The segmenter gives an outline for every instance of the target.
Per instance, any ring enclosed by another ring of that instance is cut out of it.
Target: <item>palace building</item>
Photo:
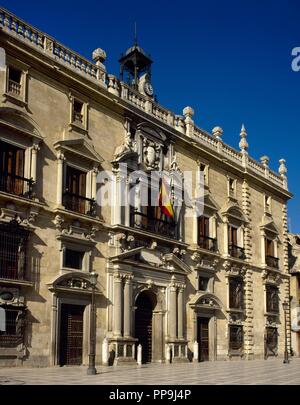
[[[284,311],[282,303],[289,303],[289,271],[287,203],[292,196],[288,190],[285,161],[281,158],[278,173],[269,168],[269,158],[265,155],[258,162],[249,156],[246,128],[242,126],[238,151],[227,145],[221,127],[215,127],[210,133],[194,125],[194,110],[187,106],[179,116],[157,103],[151,82],[151,58],[136,43],[124,53],[120,60],[120,77],[108,74],[105,67],[106,52],[99,48],[92,53],[93,63],[9,12],[0,8],[0,362],[0,366],[39,366],[87,365],[92,343],[95,335],[96,364],[136,364],[137,348],[141,345],[143,362],[170,362],[251,359],[283,356],[286,343],[291,350],[290,310]],[[170,217],[141,198],[141,190],[150,186],[148,180],[154,171],[167,173],[170,180],[169,196],[174,208],[174,217]],[[184,178],[186,172],[193,172],[190,200],[185,202],[173,185]],[[112,204],[100,204],[99,196],[108,183],[100,176],[104,171],[111,174],[113,187]],[[201,216],[196,213],[198,179],[203,176],[204,208]],[[134,193],[133,204],[127,203]]]

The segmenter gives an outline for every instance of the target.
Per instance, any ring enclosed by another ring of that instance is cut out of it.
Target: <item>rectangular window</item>
[[[265,202],[264,200],[265,210],[266,212],[271,213],[271,197],[266,195],[264,197]]]
[[[234,197],[236,196],[236,180],[235,180],[231,178],[229,178],[228,183],[229,192],[229,196]]]
[[[203,249],[209,250],[212,251],[216,251],[217,248],[216,239],[210,237],[210,219],[204,216],[202,216],[198,218],[198,245]]]
[[[85,214],[89,211],[89,206],[90,200],[86,198],[86,173],[74,168],[67,166],[66,175],[65,187],[64,200],[64,204],[65,208],[69,209],[69,210]]]
[[[268,313],[278,313],[279,311],[279,305],[278,288],[274,286],[268,285],[266,285],[266,309]]]
[[[83,123],[84,116],[83,115],[83,103],[75,99],[74,98],[73,105],[73,122],[77,123],[82,125]]]
[[[82,270],[83,262],[84,252],[81,252],[69,249],[67,249],[65,250],[64,261],[64,267],[67,268]]]
[[[243,308],[243,281],[241,278],[237,277],[230,277],[229,282],[229,305],[230,309],[238,309],[242,310]]]
[[[29,191],[30,181],[24,178],[24,172],[25,150],[12,145],[5,142],[0,141],[0,191],[22,196],[27,191]]]
[[[265,241],[265,246],[266,256],[274,257],[274,241],[266,238]]]
[[[199,277],[199,291],[207,291],[208,287],[209,278],[205,277]]]
[[[229,348],[231,352],[238,352],[240,353],[243,349],[243,327],[239,325],[230,325],[229,328]]]
[[[8,92],[16,96],[19,96],[21,93],[21,85],[22,75],[22,71],[19,70],[10,66],[9,65],[8,72]]]
[[[266,330],[266,348],[268,352],[269,355],[270,353],[274,355],[277,353],[278,339],[278,333],[277,328],[269,327],[267,327]]]
[[[5,307],[5,331],[0,331],[0,347],[5,348],[14,348],[23,343],[24,327],[24,323],[25,313],[22,309],[9,307]]]
[[[208,186],[208,166],[202,163],[201,162],[199,168],[201,170],[199,171],[203,173],[203,177],[204,185],[207,186]]]

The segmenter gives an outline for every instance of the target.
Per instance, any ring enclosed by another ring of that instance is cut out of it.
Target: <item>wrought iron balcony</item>
[[[12,80],[9,80],[8,85],[8,92],[14,94],[12,95],[19,96],[21,93],[21,84]]]
[[[279,268],[279,259],[275,257],[271,256],[266,256],[266,258],[265,258],[267,266],[277,269]]]
[[[83,214],[91,216],[95,216],[96,214],[96,201],[93,199],[88,198],[83,196],[72,193],[70,193],[67,189],[63,195],[63,204],[66,209]]]
[[[198,238],[198,244],[200,248],[214,252],[218,251],[217,250],[217,239],[206,236],[204,236],[200,235]]]
[[[132,227],[159,234],[163,236],[166,236],[173,239],[177,239],[177,224],[174,222],[169,222],[161,219],[157,219],[149,216],[145,214],[138,212],[132,212],[130,222],[131,227]]]
[[[33,196],[33,186],[34,182],[33,179],[29,179],[24,177],[12,174],[5,172],[0,172],[0,191],[31,199]]]
[[[239,246],[231,244],[229,244],[229,253],[232,257],[244,260],[246,258],[245,253],[245,249]]]
[[[27,243],[29,232],[21,227],[15,222],[0,225],[0,279],[19,280],[25,280],[25,275],[27,259]]]

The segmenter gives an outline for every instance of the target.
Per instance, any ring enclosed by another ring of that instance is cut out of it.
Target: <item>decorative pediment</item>
[[[152,267],[165,269],[171,272],[177,272],[186,275],[192,271],[175,253],[171,253],[163,254],[159,251],[154,249],[149,248],[145,247],[139,247],[132,249],[110,258],[111,263],[125,262],[133,259],[138,266],[139,262],[141,265],[146,264]]]
[[[266,231],[274,234],[279,235],[279,230],[275,223],[274,222],[272,218],[272,217],[264,215],[262,219],[262,226],[261,224],[260,228]]]
[[[190,302],[189,301],[189,305],[194,309],[198,309],[196,308],[202,309],[207,308],[205,309],[215,310],[219,310],[223,308],[223,304],[222,303],[216,295],[212,293],[201,291],[203,292],[197,292]]]
[[[26,135],[39,141],[42,141],[44,138],[40,129],[36,122],[33,119],[33,118],[23,111],[12,108],[7,107],[3,108],[3,106],[0,110],[0,126]]]
[[[47,285],[50,291],[68,290],[70,292],[91,292],[92,290],[89,273],[77,272],[71,272],[61,276],[57,278],[52,282]]]
[[[205,193],[204,198],[204,204],[205,208],[206,208],[210,209],[214,211],[219,211],[220,207],[219,206],[210,193],[208,192],[209,193]]]
[[[54,148],[58,151],[68,152],[74,154],[78,156],[82,159],[83,158],[96,163],[101,164],[104,160],[95,150],[93,146],[84,138],[79,139],[63,140],[59,141],[54,144]]]
[[[225,205],[221,210],[221,214],[225,217],[231,218],[244,223],[248,222],[248,221],[243,211],[239,205],[238,202],[231,199],[229,199]]]

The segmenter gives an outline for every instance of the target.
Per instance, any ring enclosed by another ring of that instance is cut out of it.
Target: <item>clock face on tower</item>
[[[147,95],[151,97],[153,96],[153,87],[150,82],[148,82],[148,81],[144,83],[144,90]]]

